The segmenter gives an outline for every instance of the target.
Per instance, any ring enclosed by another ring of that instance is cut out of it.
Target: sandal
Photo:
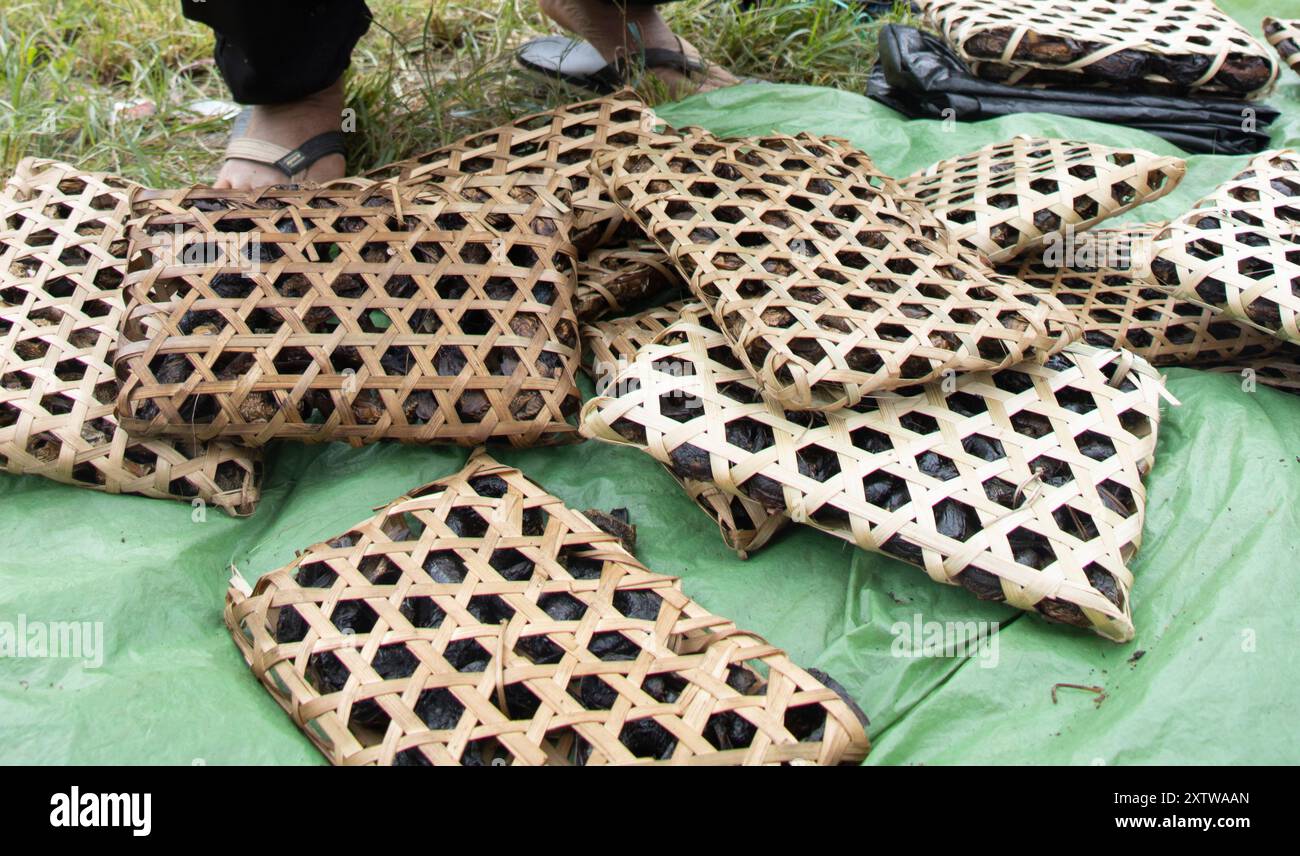
[[[283,173],[290,183],[297,183],[296,179],[322,158],[333,154],[346,155],[345,137],[341,131],[328,131],[315,136],[292,149],[276,144],[243,136],[250,119],[252,107],[245,108],[236,119],[225,154],[225,159],[239,159],[273,167]]]
[[[635,70],[670,69],[689,77],[704,73],[707,69],[700,61],[689,57],[683,52],[660,48],[646,48],[634,56],[632,62],[622,56],[610,63],[588,42],[563,36],[549,36],[531,40],[520,47],[516,54],[517,62],[526,69],[601,94],[608,94],[628,86]]]

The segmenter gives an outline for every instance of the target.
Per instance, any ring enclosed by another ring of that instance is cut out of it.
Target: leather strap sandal
[[[629,85],[639,70],[671,69],[691,78],[707,71],[704,64],[680,51],[660,48],[647,48],[629,56],[621,56],[610,63],[587,41],[560,36],[550,36],[534,39],[524,44],[516,53],[517,62],[526,69],[601,94],[611,93]]]
[[[246,109],[236,121],[231,139],[225,153],[225,159],[238,159],[271,166],[283,173],[290,182],[294,183],[314,164],[323,158],[333,154],[346,155],[345,137],[341,131],[328,131],[312,137],[295,148],[288,148],[277,144],[242,136],[252,110]]]

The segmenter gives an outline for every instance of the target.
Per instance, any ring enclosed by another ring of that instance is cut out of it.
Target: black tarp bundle
[[[1269,147],[1269,137],[1263,130],[1279,116],[1278,111],[1264,104],[1220,99],[1166,96],[1095,89],[1039,89],[1004,85],[974,77],[959,56],[937,37],[905,25],[887,25],[880,30],[879,59],[869,80],[868,96],[912,118],[980,120],[1016,113],[1045,112],[1128,126],[1154,133],[1188,152],[1236,155],[1260,152]]]

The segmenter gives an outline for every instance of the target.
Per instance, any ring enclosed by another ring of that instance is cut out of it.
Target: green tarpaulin
[[[1294,724],[1300,674],[1295,648],[1300,592],[1300,398],[1244,386],[1239,376],[1169,370],[1169,388],[1183,406],[1165,406],[1142,547],[1133,561],[1135,641],[1125,646],[977,600],[959,588],[938,586],[914,568],[806,529],[792,531],[745,562],[725,550],[714,527],[655,462],[634,450],[595,443],[498,455],[576,508],[627,506],[639,528],[641,559],[658,571],[681,575],[686,591],[709,608],[787,648],[799,663],[824,669],[845,685],[871,717],[874,748],[867,763],[1052,763],[1079,764],[1300,762],[1300,731]],[[230,566],[251,580],[292,559],[295,550],[343,531],[381,502],[461,467],[465,450],[382,445],[363,449],[279,444],[271,447],[263,501],[252,519],[233,520],[212,509],[199,521],[185,505],[141,498],[106,496],[33,478],[0,476],[4,552],[0,557],[0,623],[92,622],[103,628],[102,663],[29,656],[0,658],[0,763],[322,763],[322,758],[248,672],[220,620]],[[1039,113],[973,124],[910,121],[859,95],[816,88],[750,85],[693,98],[660,111],[673,125],[698,124],[724,134],[809,131],[848,137],[895,176],[1021,132],[1180,153],[1144,132]],[[896,657],[897,623],[1000,621],[993,645],[963,657]],[[1242,166],[1245,158],[1195,156],[1181,189],[1127,219],[1169,218]],[[1288,70],[1270,102],[1285,112],[1272,130],[1275,146],[1300,145],[1300,77]],[[1254,32],[1272,2],[1237,2],[1223,5]],[[1062,688],[1054,704],[1051,690],[1058,682],[1100,686],[1106,695]]]

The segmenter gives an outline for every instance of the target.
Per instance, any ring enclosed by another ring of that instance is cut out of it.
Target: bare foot
[[[545,14],[561,26],[592,44],[608,62],[612,62],[621,56],[634,56],[643,48],[656,48],[682,52],[691,60],[704,66],[705,71],[689,76],[670,68],[651,68],[646,71],[660,80],[674,97],[678,97],[737,84],[739,80],[724,68],[706,62],[692,45],[674,34],[654,6],[629,6],[624,9],[601,0],[539,0],[539,6]]]
[[[343,84],[341,79],[333,86],[293,103],[277,105],[259,105],[254,107],[244,136],[277,144],[292,149],[321,133],[340,130],[343,101]],[[225,160],[214,184],[216,188],[251,189],[286,183],[290,180],[279,170],[271,166],[237,158]],[[297,179],[319,183],[345,176],[346,164],[342,155],[333,154],[322,158]]]

